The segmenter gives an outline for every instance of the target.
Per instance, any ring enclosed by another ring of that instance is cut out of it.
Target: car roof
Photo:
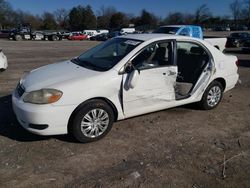
[[[148,41],[153,39],[157,40],[157,39],[161,40],[174,39],[191,39],[193,40],[194,38],[182,36],[177,35],[165,34],[151,33],[153,34],[129,34],[120,36],[117,38],[124,38],[137,40]]]

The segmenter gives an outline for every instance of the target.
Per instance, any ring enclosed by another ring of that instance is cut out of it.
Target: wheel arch
[[[224,78],[220,77],[213,80],[214,81],[218,81],[220,84],[221,82],[221,84],[223,87],[223,92],[225,90],[226,86],[226,82]]]
[[[69,132],[70,132],[70,128],[74,117],[81,108],[87,103],[93,100],[101,100],[108,104],[112,109],[114,113],[114,117],[115,117],[114,121],[117,121],[118,117],[118,111],[116,107],[112,101],[104,97],[94,97],[96,98],[92,98],[85,101],[78,105],[71,114],[69,119],[67,127],[68,131]]]

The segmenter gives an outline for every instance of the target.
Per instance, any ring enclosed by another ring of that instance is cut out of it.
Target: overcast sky
[[[14,9],[20,9],[35,14],[41,14],[45,11],[49,11],[52,12],[57,9],[62,8],[70,9],[74,6],[80,5],[87,5],[87,4],[91,5],[95,13],[99,10],[102,5],[106,7],[111,6],[115,7],[119,11],[127,13],[131,13],[138,16],[140,12],[143,8],[153,13],[158,16],[165,17],[171,12],[179,11],[185,13],[193,13],[195,9],[199,6],[203,4],[207,4],[213,14],[214,15],[225,16],[223,15],[231,16],[229,5],[233,0],[6,0],[11,4]]]

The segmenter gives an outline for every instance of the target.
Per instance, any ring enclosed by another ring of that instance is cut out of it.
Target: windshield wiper
[[[80,66],[90,69],[98,71],[105,71],[104,68],[101,67],[94,64],[90,62],[85,60],[81,60],[77,57],[78,58],[72,59],[72,62]]]

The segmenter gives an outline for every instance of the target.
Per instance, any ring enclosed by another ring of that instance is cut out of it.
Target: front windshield
[[[179,27],[161,27],[159,28],[152,33],[159,33],[172,34],[176,34],[176,33],[179,29]]]
[[[114,66],[123,58],[136,47],[143,42],[139,40],[138,40],[123,38],[115,38],[107,41],[89,50],[81,55],[77,58],[72,60],[72,62],[80,66],[90,69],[100,71],[106,71],[110,69]]]

